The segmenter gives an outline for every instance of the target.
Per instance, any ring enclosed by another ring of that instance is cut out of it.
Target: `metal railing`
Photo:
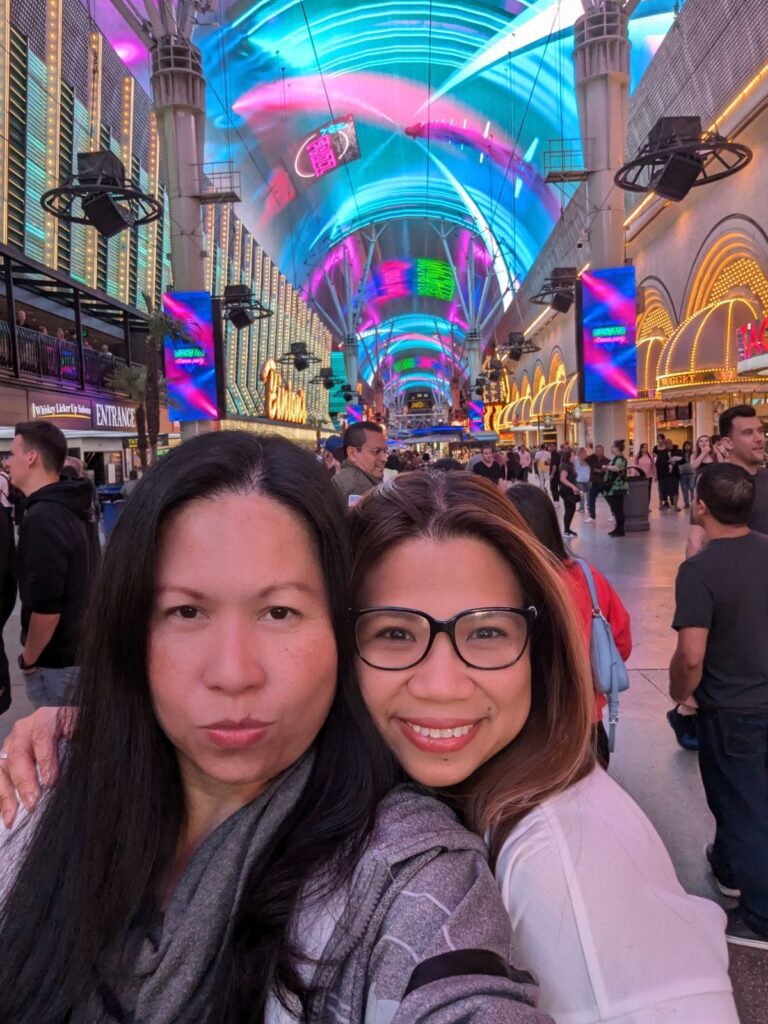
[[[71,339],[61,339],[24,327],[17,327],[20,374],[77,383],[80,379],[80,353],[78,344]],[[113,391],[112,377],[117,370],[126,365],[126,361],[116,355],[83,348],[84,383],[88,385]],[[0,369],[12,371],[13,365],[9,328],[7,322],[0,320]]]

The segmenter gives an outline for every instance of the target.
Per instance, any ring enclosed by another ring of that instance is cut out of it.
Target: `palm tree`
[[[138,447],[140,462],[142,470],[146,470],[148,462],[147,457],[147,450],[149,446],[147,434],[147,367],[123,365],[116,369],[108,380],[109,385],[116,390],[126,395],[136,406],[136,416]]]
[[[150,307],[146,345],[146,377],[145,400],[148,442],[153,462],[156,456],[159,432],[160,414],[160,401],[164,394],[164,381],[161,374],[161,353],[167,336],[175,341],[185,338],[182,324],[176,319],[167,315],[160,309]]]

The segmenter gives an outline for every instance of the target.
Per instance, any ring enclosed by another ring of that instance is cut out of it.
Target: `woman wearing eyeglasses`
[[[541,983],[540,1007],[564,1024],[737,1023],[728,977],[723,912],[714,903],[685,894],[659,835],[634,801],[594,761],[590,747],[595,692],[569,594],[547,552],[532,536],[518,512],[493,487],[460,474],[402,479],[369,495],[352,513],[354,622],[358,676],[366,705],[378,728],[409,775],[461,808],[468,824],[486,837],[521,959]]]

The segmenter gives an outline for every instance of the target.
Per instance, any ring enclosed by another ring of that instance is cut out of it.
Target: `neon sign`
[[[454,298],[456,285],[452,269],[446,262],[434,259],[421,258],[416,260],[416,292],[419,296],[430,297],[445,301],[450,301]]]
[[[326,123],[306,137],[301,144],[295,156],[294,167],[296,174],[301,178],[315,180],[323,177],[343,164],[359,159],[361,156],[353,114],[350,114]]]
[[[380,304],[414,295],[449,302],[455,298],[456,286],[453,270],[447,262],[429,258],[420,258],[413,261],[405,260],[391,260],[380,263],[374,275],[376,291],[376,301]]]
[[[761,356],[768,352],[768,316],[758,323],[752,321],[740,327],[737,331],[739,342],[739,362],[745,361],[757,356]]]
[[[296,391],[284,384],[274,361],[270,359],[262,366],[261,379],[265,385],[265,411],[268,419],[301,424],[306,423],[307,417],[306,395],[303,390]]]

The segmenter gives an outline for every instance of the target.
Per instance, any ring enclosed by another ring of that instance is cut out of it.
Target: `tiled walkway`
[[[610,539],[607,507],[598,500],[598,523],[585,525],[578,513],[573,524],[580,536],[573,542],[573,551],[594,563],[611,581],[631,613],[634,647],[630,662],[631,688],[621,699],[621,721],[610,773],[627,789],[648,814],[667,845],[684,888],[690,892],[723,902],[707,871],[702,851],[712,835],[712,821],[702,791],[696,756],[679,749],[663,715],[671,705],[667,693],[667,669],[674,646],[674,634],[670,627],[673,612],[675,572],[683,556],[687,526],[685,513],[651,513],[651,531],[618,539]],[[731,970],[743,1024],[768,1024],[768,954],[732,946]],[[7,652],[13,668],[14,695],[12,709],[0,718],[0,742],[16,719],[29,711],[16,661],[18,653],[18,615],[14,615],[5,630]]]

